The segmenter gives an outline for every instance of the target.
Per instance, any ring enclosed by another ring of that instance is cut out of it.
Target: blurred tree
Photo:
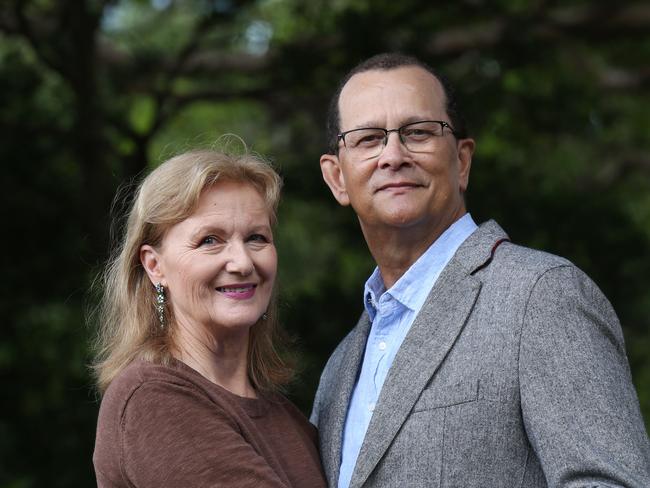
[[[109,249],[109,209],[117,187],[178,150],[210,143],[226,131],[239,134],[256,150],[273,157],[286,180],[278,231],[284,323],[298,338],[303,374],[293,391],[294,399],[308,412],[320,370],[329,353],[355,322],[361,307],[359,292],[373,266],[352,211],[338,208],[322,183],[317,162],[325,146],[323,126],[328,99],[342,74],[359,60],[387,49],[412,53],[447,73],[460,89],[478,145],[470,187],[469,206],[476,220],[497,218],[517,242],[565,255],[587,271],[610,297],[623,322],[632,369],[646,419],[650,419],[650,333],[648,329],[650,252],[650,89],[650,4],[643,2],[511,0],[464,0],[443,6],[424,0],[311,0],[4,0],[0,5],[0,154],[6,166],[0,311],[6,322],[0,344],[0,370],[7,399],[0,408],[0,487],[92,486],[91,458],[97,403],[86,369],[88,331],[82,323],[86,291]]]

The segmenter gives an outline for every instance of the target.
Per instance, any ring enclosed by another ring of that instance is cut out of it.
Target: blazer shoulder
[[[490,290],[499,290],[498,292],[510,296],[509,300],[514,300],[516,296],[521,300],[526,300],[541,281],[547,281],[554,276],[570,276],[570,279],[557,285],[557,289],[577,287],[594,284],[587,275],[568,259],[546,252],[518,245],[508,241],[502,243],[496,248],[488,265],[482,267],[475,272],[471,274]],[[557,279],[552,281],[557,283]]]
[[[507,287],[509,294],[518,296],[534,303],[537,299],[546,305],[551,297],[555,297],[556,306],[549,310],[557,311],[557,304],[559,300],[572,302],[574,307],[581,303],[593,312],[597,310],[605,317],[604,322],[614,324],[618,328],[618,319],[610,302],[594,281],[581,269],[568,259],[545,252],[513,244],[508,242],[499,247],[492,262],[481,279],[486,283],[500,289]],[[621,335],[617,330],[616,336]]]
[[[504,268],[513,270],[520,274],[536,276],[541,276],[551,269],[565,267],[578,268],[570,260],[547,252],[530,248],[509,242],[505,242],[497,248],[494,254],[493,260],[489,268],[503,270]]]
[[[540,276],[550,269],[566,266],[574,266],[569,260],[547,252],[526,247],[512,242],[506,232],[495,221],[491,220],[481,224],[478,228],[459,248],[449,267],[460,267],[466,272],[481,279],[494,279],[500,276],[523,278]]]
[[[481,225],[475,236],[471,237],[467,246],[463,245],[461,249],[465,248],[462,258],[466,258],[469,264],[465,266],[471,275],[476,277],[484,284],[500,287],[514,288],[525,294],[532,292],[532,288],[541,281],[555,283],[558,289],[567,288],[598,288],[591,278],[581,269],[568,259],[548,252],[527,247],[511,242],[504,230],[495,221],[489,221]]]

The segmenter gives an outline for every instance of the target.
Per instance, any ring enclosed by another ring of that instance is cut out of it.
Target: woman
[[[298,410],[276,390],[290,378],[290,371],[275,351],[276,315],[272,300],[277,262],[272,232],[280,189],[280,178],[263,160],[251,155],[234,156],[207,150],[181,154],[160,165],[140,184],[126,225],[125,237],[104,274],[104,296],[99,311],[98,355],[94,366],[102,398],[93,460],[99,487],[188,487],[211,486],[238,487],[325,487],[317,451],[315,430]]]

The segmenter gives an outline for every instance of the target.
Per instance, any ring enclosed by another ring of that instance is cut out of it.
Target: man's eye
[[[433,136],[433,135],[432,131],[421,129],[411,129],[403,132],[403,136],[407,138],[418,139],[423,139],[428,138]]]
[[[378,144],[382,142],[384,138],[383,134],[371,134],[365,135],[359,138],[356,144],[357,145],[367,146],[368,145],[374,145]]]

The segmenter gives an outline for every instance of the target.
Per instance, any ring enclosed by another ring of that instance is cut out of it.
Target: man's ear
[[[139,252],[140,261],[152,284],[162,283],[166,287],[165,277],[161,265],[161,257],[153,246],[146,244],[140,247],[140,254]]]
[[[469,181],[472,159],[475,148],[475,141],[472,139],[466,138],[468,139],[461,139],[458,143],[459,179],[460,191],[464,193],[467,189]]]
[[[350,200],[347,191],[343,174],[340,165],[341,163],[337,155],[325,154],[320,157],[320,164],[323,177],[324,180],[330,189],[335,198],[341,205],[346,206],[350,204]]]

